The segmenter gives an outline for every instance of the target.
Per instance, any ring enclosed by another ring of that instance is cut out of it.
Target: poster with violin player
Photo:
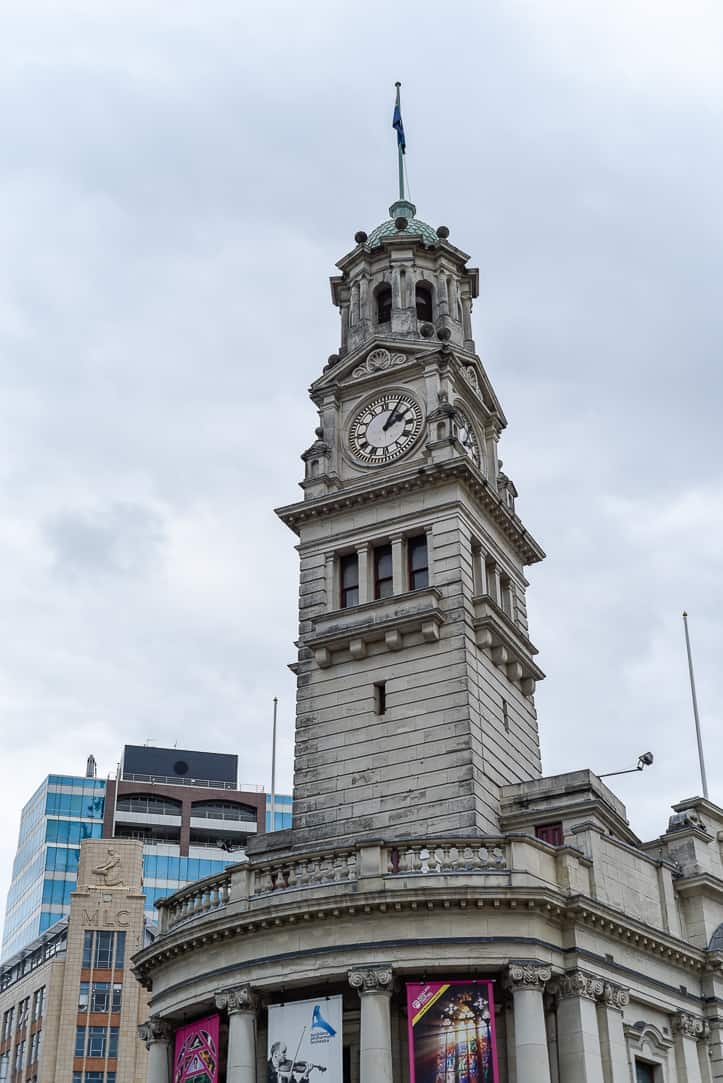
[[[330,997],[272,1005],[268,1009],[268,1066],[267,1083],[343,1083],[342,1010],[342,996]]]
[[[407,983],[407,996],[410,1067],[410,1083],[498,1083],[493,986],[493,982],[483,980],[455,981],[445,982]]]

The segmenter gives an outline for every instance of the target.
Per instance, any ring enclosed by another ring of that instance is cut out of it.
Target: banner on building
[[[343,1083],[342,1008],[342,996],[334,996],[268,1006],[268,1083]]]
[[[179,1028],[175,1035],[173,1083],[218,1083],[219,1073],[219,1014],[214,1014]]]
[[[410,1083],[498,1083],[493,988],[493,983],[488,981],[455,981],[444,982],[407,983],[407,996],[410,1072]]]

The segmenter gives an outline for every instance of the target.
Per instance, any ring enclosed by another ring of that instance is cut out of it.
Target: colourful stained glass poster
[[[173,1083],[218,1083],[219,1071],[219,1015],[215,1014],[193,1022],[177,1030],[175,1036]]]
[[[410,1083],[498,1083],[493,988],[491,981],[472,980],[466,981],[407,983],[407,997],[410,1065]]]

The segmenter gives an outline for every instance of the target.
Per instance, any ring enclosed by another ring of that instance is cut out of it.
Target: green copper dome
[[[406,236],[420,236],[425,244],[434,246],[439,244],[439,238],[433,228],[426,223],[416,218],[416,207],[412,203],[405,200],[399,200],[389,208],[390,218],[374,229],[369,235],[367,243],[369,247],[378,247],[385,238],[401,235]],[[401,230],[397,229],[396,220],[401,217],[408,219],[405,228]]]

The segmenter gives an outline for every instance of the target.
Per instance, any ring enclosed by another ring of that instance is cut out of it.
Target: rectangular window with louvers
[[[425,589],[429,584],[428,547],[426,535],[422,535],[408,539],[407,544],[409,583],[409,590]]]
[[[390,544],[374,548],[374,596],[378,599],[393,595],[393,571],[392,548]]]
[[[359,605],[359,582],[358,559],[357,554],[348,554],[341,557],[339,562],[340,584],[340,599],[341,609]]]

